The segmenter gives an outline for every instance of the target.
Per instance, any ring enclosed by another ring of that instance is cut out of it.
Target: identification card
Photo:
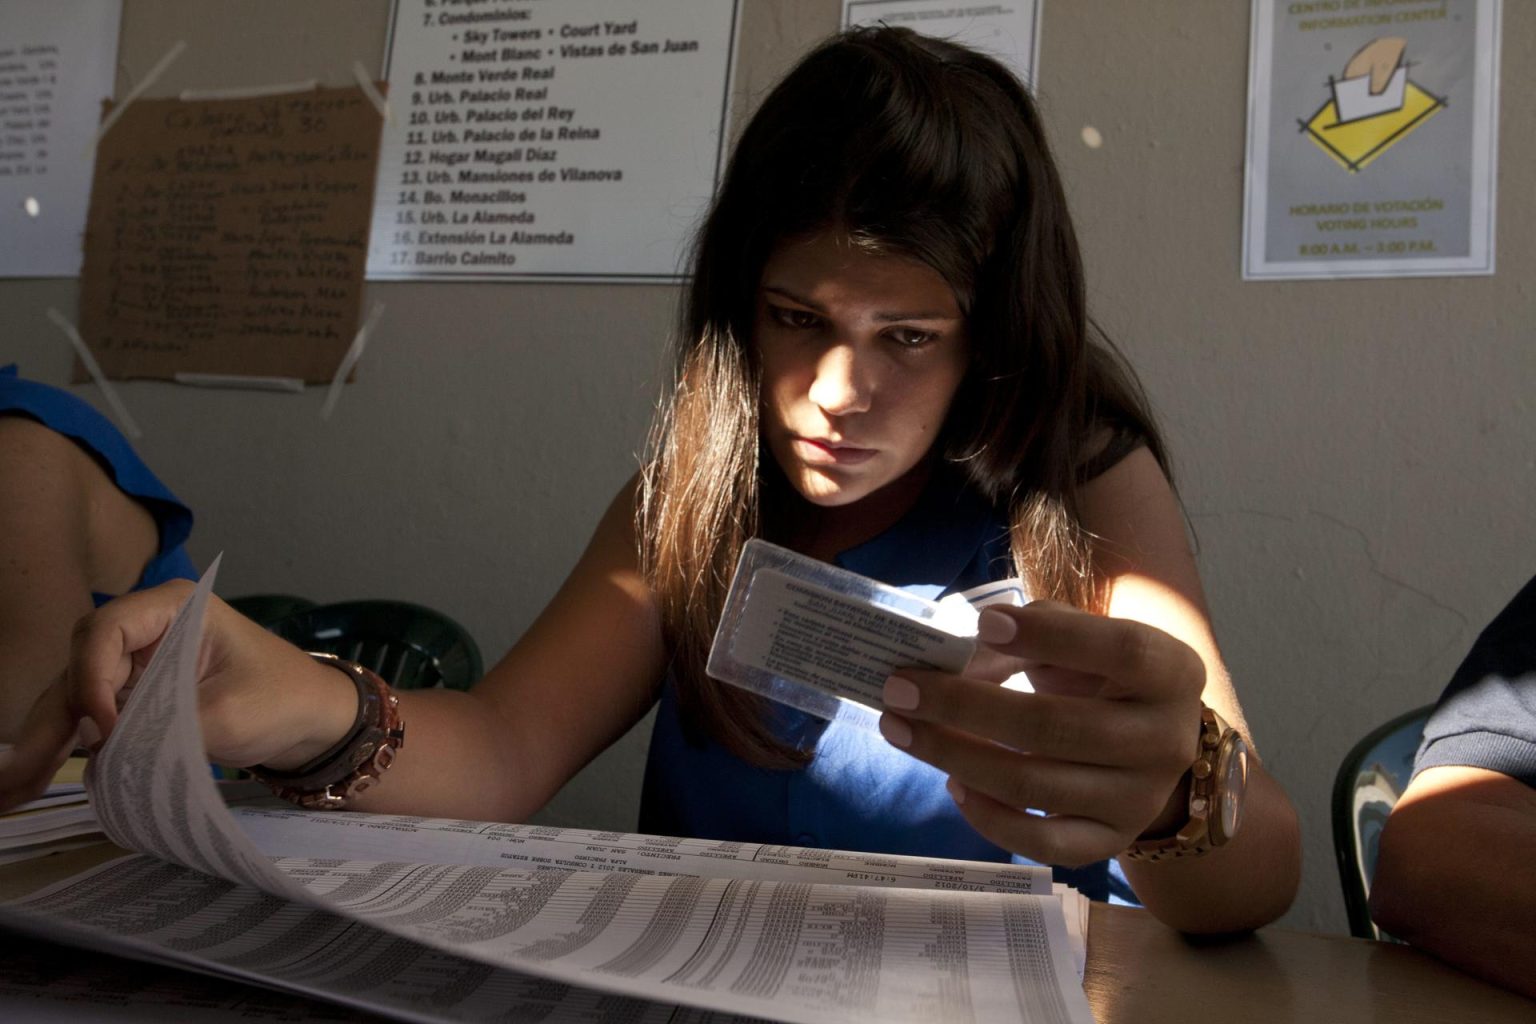
[[[712,647],[707,669],[711,676],[823,718],[836,718],[843,702],[851,701],[877,711],[883,710],[881,695],[885,679],[899,668],[912,667],[958,672],[966,667],[975,650],[974,614],[956,619],[951,608],[759,540],[752,540],[745,546]],[[956,635],[955,625],[969,629],[971,635]]]

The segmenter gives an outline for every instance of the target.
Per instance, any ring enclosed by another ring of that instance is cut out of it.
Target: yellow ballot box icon
[[[1352,174],[1358,172],[1446,106],[1446,101],[1410,80],[1404,39],[1385,36],[1372,41],[1352,55],[1340,79],[1330,78],[1331,98],[1309,118],[1299,122],[1302,130],[1319,148]]]

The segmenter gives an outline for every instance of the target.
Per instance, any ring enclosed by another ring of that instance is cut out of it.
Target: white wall
[[[1327,829],[1332,770],[1354,740],[1379,720],[1434,697],[1481,626],[1536,568],[1536,409],[1536,189],[1536,111],[1526,101],[1532,73],[1515,59],[1504,62],[1497,277],[1435,280],[1243,284],[1238,278],[1248,27],[1246,3],[1046,2],[1039,93],[1077,213],[1097,313],[1141,371],[1170,435],[1220,637],[1268,765],[1288,787],[1304,816],[1307,861],[1303,894],[1286,923],[1315,930],[1345,928]],[[610,496],[636,464],[677,299],[672,287],[385,283],[367,290],[388,312],[332,422],[317,419],[322,396],[211,392],[137,381],[121,389],[146,431],[144,455],[199,513],[192,553],[201,562],[224,550],[223,593],[286,590],[321,599],[396,595],[439,607],[467,624],[493,659],[527,626],[572,563]],[[126,0],[119,94],[179,37],[191,47],[152,93],[320,76],[341,85],[353,57],[378,67],[387,5],[382,1]],[[747,0],[737,90],[744,107],[801,48],[837,25],[834,0]],[[74,281],[0,282],[0,360],[19,359],[29,376],[64,383],[70,356],[42,310],[75,308]],[[632,827],[644,753],[643,727],[598,761],[543,813],[546,821]],[[1504,37],[1536,39],[1536,5],[1506,3]],[[1092,151],[1078,141],[1084,124],[1098,128],[1105,145]]]

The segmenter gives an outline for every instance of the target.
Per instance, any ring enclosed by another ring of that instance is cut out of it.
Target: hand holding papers
[[[1013,867],[466,822],[263,810],[230,815],[207,776],[196,724],[194,679],[200,609],[212,585],[206,577],[139,682],[92,775],[99,815],[110,836],[146,851],[4,907],[0,920],[53,937],[104,946],[305,991],[409,1019],[488,1019],[538,1009],[552,1020],[694,1020],[693,1016],[635,1000],[802,1022],[971,1020],[1089,1021],[1063,903],[1081,933],[1081,904],[1050,892],[1048,875]]]

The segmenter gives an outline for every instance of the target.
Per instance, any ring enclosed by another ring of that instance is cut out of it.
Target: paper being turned
[[[299,811],[244,818],[261,841],[254,844],[221,799],[207,766],[196,714],[201,625],[214,580],[211,568],[167,632],[90,770],[88,782],[104,828],[115,841],[150,855],[108,863],[0,908],[6,926],[316,994],[410,1020],[682,1021],[746,1016],[814,1024],[1015,1020],[1041,1024],[1089,1024],[1092,1019],[1080,982],[1083,905],[1029,869],[763,846],[746,855],[743,846],[526,827]]]

